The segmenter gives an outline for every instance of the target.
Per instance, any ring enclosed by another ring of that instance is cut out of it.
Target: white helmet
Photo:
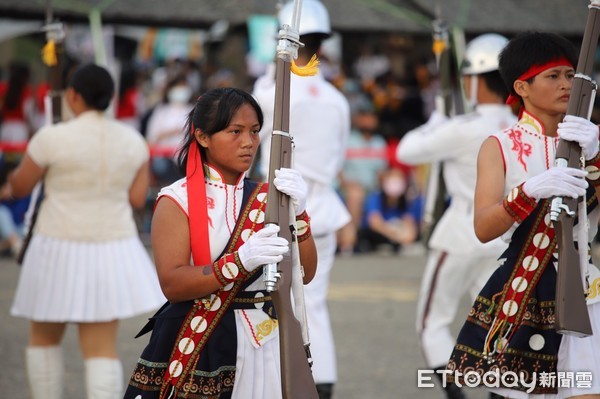
[[[509,40],[500,34],[491,33],[479,36],[471,41],[467,46],[461,70],[462,75],[467,75],[480,74],[496,70],[498,69],[498,59],[501,52]]]
[[[313,34],[318,33],[329,36],[331,33],[329,14],[324,5],[319,0],[302,0],[302,10],[300,20],[299,35]],[[286,24],[291,25],[293,16],[294,6],[294,1],[289,1],[281,9],[278,15],[278,20],[281,25]]]

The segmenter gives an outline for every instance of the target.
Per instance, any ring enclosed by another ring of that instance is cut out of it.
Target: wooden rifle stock
[[[293,260],[291,253],[287,253],[277,265],[264,265],[266,288],[270,290],[277,316],[279,329],[282,389],[283,399],[319,399],[308,358],[308,351],[305,347],[300,323],[294,312],[291,290],[292,286]],[[286,55],[278,55],[276,65],[276,77],[275,104],[269,163],[269,187],[266,206],[265,225],[276,224],[280,226],[279,236],[284,237],[289,243],[292,251],[298,247],[291,244],[296,240],[295,234],[292,230],[294,221],[290,220],[290,200],[288,196],[278,191],[273,183],[275,169],[291,167],[292,139],[289,132],[290,84],[290,70],[291,58]]]
[[[568,215],[566,212],[561,212],[558,221],[554,222],[555,233],[558,238],[559,259],[557,271],[556,296],[555,302],[556,324],[556,329],[558,333],[582,336],[590,336],[592,332],[581,275],[578,252],[574,245],[573,236],[573,216]]]
[[[575,217],[577,213],[578,200],[583,202],[585,208],[585,196],[578,199],[563,197],[554,198],[552,202],[551,217],[553,221],[558,242],[558,260],[555,309],[556,315],[556,329],[558,333],[579,336],[588,336],[593,334],[588,313],[581,271],[581,263],[578,251],[587,251],[587,243],[579,242],[580,246],[585,243],[585,247],[575,248],[573,236]],[[591,77],[600,29],[599,1],[592,1],[586,24],[582,45],[567,109],[567,115],[584,117],[589,119],[596,89],[596,84]],[[581,148],[578,143],[566,141],[561,139],[558,145],[555,163],[555,167],[566,167],[581,168]],[[578,224],[585,224],[588,220],[578,220]]]

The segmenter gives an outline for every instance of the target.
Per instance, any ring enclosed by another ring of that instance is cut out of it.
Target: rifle
[[[563,197],[555,197],[552,201],[550,215],[557,236],[558,256],[555,309],[556,315],[556,329],[558,333],[582,337],[593,335],[586,303],[586,297],[582,275],[582,268],[586,269],[589,262],[587,258],[587,219],[586,200],[584,196],[578,199]],[[597,85],[591,78],[600,30],[600,0],[591,0],[581,49],[566,114],[582,117],[590,118]],[[580,168],[584,162],[581,153],[581,148],[578,143],[559,139],[554,167],[571,167]],[[578,250],[575,246],[573,237],[575,216],[578,205]]]
[[[465,113],[465,106],[460,83],[457,50],[457,35],[451,35],[444,20],[437,18],[432,21],[433,31],[433,50],[436,60],[440,83],[440,89],[436,97],[436,111],[448,117]],[[443,166],[441,162],[431,163],[427,184],[423,218],[421,229],[422,240],[427,244],[436,225],[442,216],[447,206],[447,192],[443,176]]]
[[[48,1],[46,16],[46,24],[43,29],[46,33],[46,43],[42,52],[42,56],[43,62],[48,66],[48,77],[50,84],[50,89],[45,99],[46,124],[54,124],[62,121],[62,96],[64,88],[62,75],[63,71],[63,56],[64,52],[63,43],[65,36],[62,23],[57,22],[53,22],[52,9],[49,0]],[[22,247],[17,255],[16,260],[19,265],[22,264],[26,251],[33,235],[33,231],[41,204],[43,197],[43,183],[38,183],[31,195],[31,201],[28,213],[30,215],[29,225],[23,241]]]
[[[275,77],[276,81],[273,129],[271,140],[269,168],[269,187],[267,198],[265,225],[273,223],[281,227],[279,234],[291,244],[291,251],[297,251],[297,243],[293,226],[296,217],[290,215],[290,200],[288,196],[278,191],[273,184],[275,170],[283,167],[287,168],[291,167],[293,141],[289,131],[290,91],[290,70],[293,59],[297,58],[297,51],[300,45],[298,30],[302,0],[296,0],[291,26],[285,24],[280,31],[277,52]],[[282,389],[283,399],[319,399],[311,370],[310,353],[304,339],[302,328],[292,306],[291,292],[295,265],[292,254],[288,252],[278,264],[265,265],[263,269],[263,278],[272,297],[279,324]]]

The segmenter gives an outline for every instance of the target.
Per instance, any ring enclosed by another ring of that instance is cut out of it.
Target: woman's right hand
[[[247,241],[238,248],[238,256],[244,268],[250,273],[260,266],[268,264],[278,263],[283,259],[283,255],[289,251],[289,243],[285,238],[276,236],[280,229],[278,225],[269,225],[251,235]]]
[[[537,200],[558,196],[563,196],[575,198],[584,195],[588,186],[588,182],[585,179],[587,172],[581,169],[566,167],[553,167],[531,178],[524,183],[522,190],[529,196]]]

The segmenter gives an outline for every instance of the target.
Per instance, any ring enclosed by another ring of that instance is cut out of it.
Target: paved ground
[[[334,267],[329,298],[331,315],[337,346],[339,370],[339,381],[336,388],[334,399],[401,399],[405,398],[424,399],[444,398],[438,388],[417,388],[417,370],[426,368],[420,354],[414,328],[415,307],[421,274],[425,259],[422,253],[405,254],[401,256],[382,253],[338,258]],[[0,398],[23,399],[28,398],[24,373],[23,351],[27,340],[27,321],[9,316],[9,309],[18,277],[19,268],[12,260],[0,259],[0,353],[3,359],[3,368],[0,374]],[[67,331],[64,344],[65,349],[67,382],[65,399],[84,399],[82,360],[78,351],[75,328],[71,326]],[[119,338],[120,351],[126,375],[130,372],[147,340],[147,336],[137,340],[132,338],[149,315],[145,315],[122,323]],[[471,390],[468,397],[472,399],[482,399],[487,396],[480,390]],[[467,309],[468,303],[464,301],[464,313]],[[457,321],[455,331],[460,326]]]

